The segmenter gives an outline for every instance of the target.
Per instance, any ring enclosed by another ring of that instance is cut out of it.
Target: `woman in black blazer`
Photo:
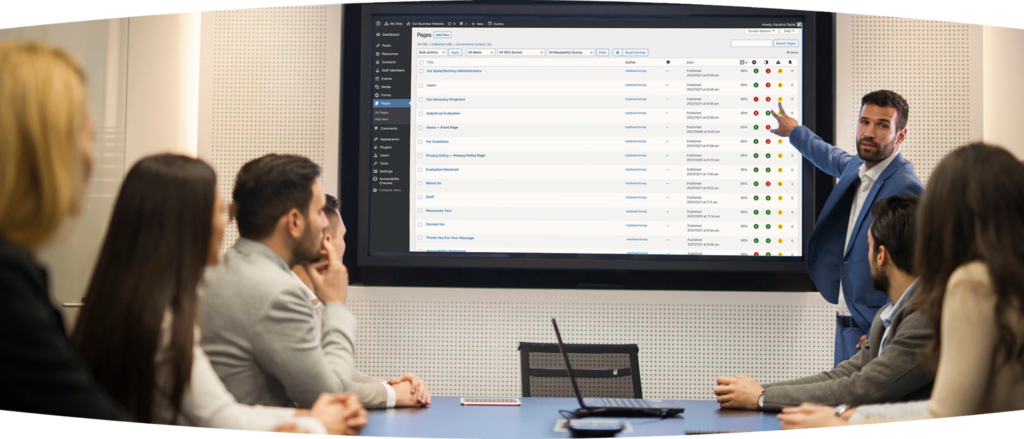
[[[131,416],[98,385],[70,347],[61,317],[50,301],[46,272],[35,260],[36,252],[49,241],[65,218],[78,212],[92,166],[91,139],[94,127],[87,109],[84,75],[80,66],[63,51],[45,44],[22,42],[0,43],[0,410],[115,420],[132,420]]]

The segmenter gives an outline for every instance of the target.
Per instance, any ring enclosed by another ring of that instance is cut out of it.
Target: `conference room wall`
[[[80,302],[94,265],[124,174],[127,91],[128,28],[129,19],[124,18],[26,27],[0,30],[0,40],[30,40],[43,41],[63,48],[78,60],[85,72],[89,84],[88,107],[94,120],[96,133],[93,145],[95,155],[94,170],[81,213],[77,218],[65,222],[58,231],[52,244],[42,250],[39,256],[42,262],[50,268],[50,282],[54,299],[59,302]],[[68,328],[72,328],[78,309],[61,309]]]
[[[983,106],[984,122],[983,137],[985,141],[1005,147],[1012,152],[1020,159],[1024,159],[1024,124],[1020,122],[1024,117],[1023,105],[1021,101],[1024,96],[1024,84],[1019,73],[1024,72],[1024,30],[990,26],[985,26],[983,33]]]
[[[660,291],[513,290],[354,287],[349,306],[361,321],[357,338],[357,366],[364,371],[384,378],[414,371],[428,381],[436,395],[517,395],[521,393],[517,341],[552,342],[549,317],[560,317],[570,342],[603,343],[639,343],[645,397],[710,398],[709,386],[717,374],[744,373],[763,381],[776,381],[816,372],[831,366],[834,305],[827,304],[817,293],[773,293]],[[853,125],[863,93],[878,88],[893,88],[906,95],[913,108],[908,142],[903,153],[917,163],[918,174],[926,178],[935,162],[952,147],[981,138],[981,26],[864,16],[837,16],[837,132],[841,147],[853,149]],[[202,126],[228,120],[217,114],[210,96],[232,92],[216,84],[284,90],[286,82],[268,83],[265,69],[282,60],[273,51],[264,53],[268,62],[245,65],[208,63],[214,50],[241,55],[258,40],[247,40],[243,31],[272,23],[297,25],[288,14],[312,12],[284,8],[203,14],[203,83],[200,113],[214,116],[200,118],[200,157],[207,149]],[[253,119],[219,125],[217,136],[251,136],[244,141],[271,139],[275,131],[253,131]],[[223,153],[238,163],[267,151],[262,145],[252,150],[223,143],[209,146],[209,159],[216,164]],[[258,44],[303,46],[304,41],[284,33],[279,40],[260,34]],[[309,19],[310,29],[323,29],[321,14],[341,13],[322,9]],[[327,27],[328,41],[340,40],[339,28]],[[319,132],[295,131],[299,137],[318,136]],[[340,76],[326,78],[325,87],[340,82]],[[288,123],[279,116],[264,125]],[[336,172],[332,162],[323,161],[326,170]],[[232,163],[220,172],[238,168]],[[950,113],[950,105],[961,109]]]

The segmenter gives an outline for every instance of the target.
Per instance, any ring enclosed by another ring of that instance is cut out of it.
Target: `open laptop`
[[[579,388],[555,319],[551,318],[560,351],[564,359],[566,368],[572,387],[581,407],[577,414],[587,416],[671,416],[684,411],[683,401],[672,400],[614,398],[583,398]]]

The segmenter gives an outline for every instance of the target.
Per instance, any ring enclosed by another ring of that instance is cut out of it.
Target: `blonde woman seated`
[[[226,219],[224,204],[216,190],[216,175],[208,164],[193,158],[169,154],[146,157],[131,169],[122,186],[73,337],[73,347],[86,362],[98,382],[140,422],[251,430],[305,431],[313,433],[356,434],[366,423],[366,413],[356,396],[324,392],[308,411],[291,408],[251,406],[238,403],[217,376],[199,342],[197,285],[206,266],[218,264]]]
[[[1004,149],[981,144],[972,144],[949,153],[932,173],[917,215],[918,238],[915,257],[922,285],[917,304],[926,311],[937,336],[927,350],[938,353],[937,373],[930,400],[910,403],[870,405],[848,410],[811,404],[785,409],[778,417],[786,429],[935,418],[1024,410],[1024,248],[1024,166]]]

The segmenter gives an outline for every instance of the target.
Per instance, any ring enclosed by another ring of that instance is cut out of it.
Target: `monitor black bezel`
[[[766,283],[774,290],[806,290],[814,288],[807,277],[806,244],[816,217],[830,192],[833,180],[804,160],[803,256],[767,260],[763,257],[723,256],[668,256],[586,254],[572,255],[465,253],[460,254],[410,253],[406,256],[372,256],[368,250],[369,139],[370,123],[368,111],[372,97],[369,70],[362,67],[370,65],[371,21],[375,15],[470,16],[474,15],[555,17],[577,15],[592,17],[674,17],[683,16],[798,17],[804,22],[804,124],[831,142],[834,119],[834,15],[826,13],[788,10],[664,4],[557,2],[477,3],[394,3],[345,6],[342,79],[341,144],[349,147],[339,149],[340,186],[343,202],[342,216],[349,229],[345,260],[354,281],[374,285],[441,286],[512,286],[561,288],[568,286],[588,285],[651,289],[676,289],[649,278],[679,279],[701,274],[714,278],[733,279],[738,274],[765,274],[790,280],[775,279]],[[697,281],[696,285],[718,290],[719,283]],[[723,289],[735,289],[736,282],[724,282]]]

